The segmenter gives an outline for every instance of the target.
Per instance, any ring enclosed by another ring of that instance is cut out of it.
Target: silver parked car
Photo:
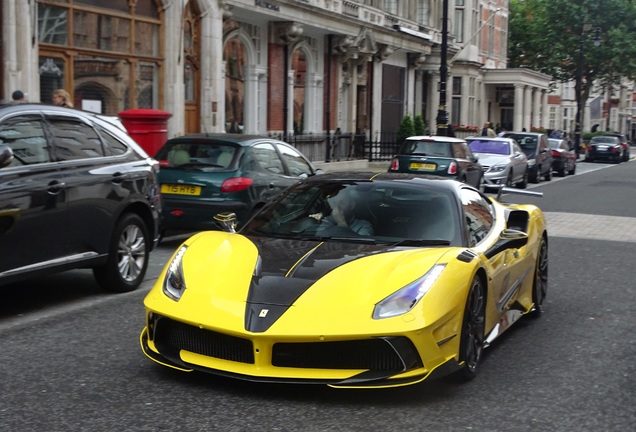
[[[514,139],[509,138],[476,136],[466,138],[472,151],[478,158],[484,170],[484,189],[488,189],[488,185],[504,185],[510,187],[526,188],[528,179],[527,164],[527,157]]]

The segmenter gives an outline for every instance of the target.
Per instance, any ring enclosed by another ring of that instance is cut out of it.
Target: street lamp
[[[447,60],[448,42],[448,0],[443,0],[442,9],[442,37],[440,59],[440,70],[439,93],[439,102],[436,120],[438,136],[448,136],[448,114],[446,110],[446,93],[448,70]]]
[[[581,141],[581,125],[584,107],[582,97],[582,92],[583,82],[582,84],[583,75],[585,39],[585,33],[592,28],[592,24],[583,24],[581,28],[580,38],[579,36],[578,58],[576,72],[575,91],[577,110],[575,120],[575,141],[574,145],[577,158],[579,158]],[[594,46],[600,46],[600,28],[597,26],[594,33]]]

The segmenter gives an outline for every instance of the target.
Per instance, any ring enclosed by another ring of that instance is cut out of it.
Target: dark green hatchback
[[[483,176],[483,167],[478,163],[478,159],[472,152],[466,141],[458,138],[438,136],[414,136],[406,139],[395,156],[389,168],[389,172],[396,172],[418,174],[426,174],[449,177],[471,185],[476,188],[481,188]]]
[[[254,211],[264,205],[273,197],[301,179],[317,173],[316,169],[306,157],[289,144],[272,138],[250,135],[221,133],[188,135],[168,140],[154,156],[160,163],[159,177],[163,207],[162,218],[162,232],[173,230],[199,230],[218,229],[213,218],[217,213],[230,212],[236,213],[238,225],[243,225]]]

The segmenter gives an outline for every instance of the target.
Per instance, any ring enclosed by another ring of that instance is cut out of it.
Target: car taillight
[[[612,148],[612,152],[615,153],[619,151],[620,147],[619,146],[615,146],[613,147]]]
[[[390,170],[394,171],[399,169],[399,162],[397,158],[395,159],[393,159],[391,163]]]
[[[455,175],[453,174],[457,174],[457,163],[453,161],[453,162],[450,163],[448,170],[448,174]]]
[[[557,157],[561,156],[560,155],[560,153],[558,151],[554,150],[551,151],[552,155],[552,156]]]
[[[229,193],[242,191],[250,187],[253,183],[253,179],[246,177],[236,177],[227,179],[222,183],[221,188],[221,192]]]

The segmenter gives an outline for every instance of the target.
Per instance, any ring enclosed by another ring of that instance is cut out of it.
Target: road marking
[[[636,243],[636,218],[613,216],[558,212],[544,212],[547,222],[548,233],[549,237],[561,237],[585,239],[627,242],[632,242]]]

